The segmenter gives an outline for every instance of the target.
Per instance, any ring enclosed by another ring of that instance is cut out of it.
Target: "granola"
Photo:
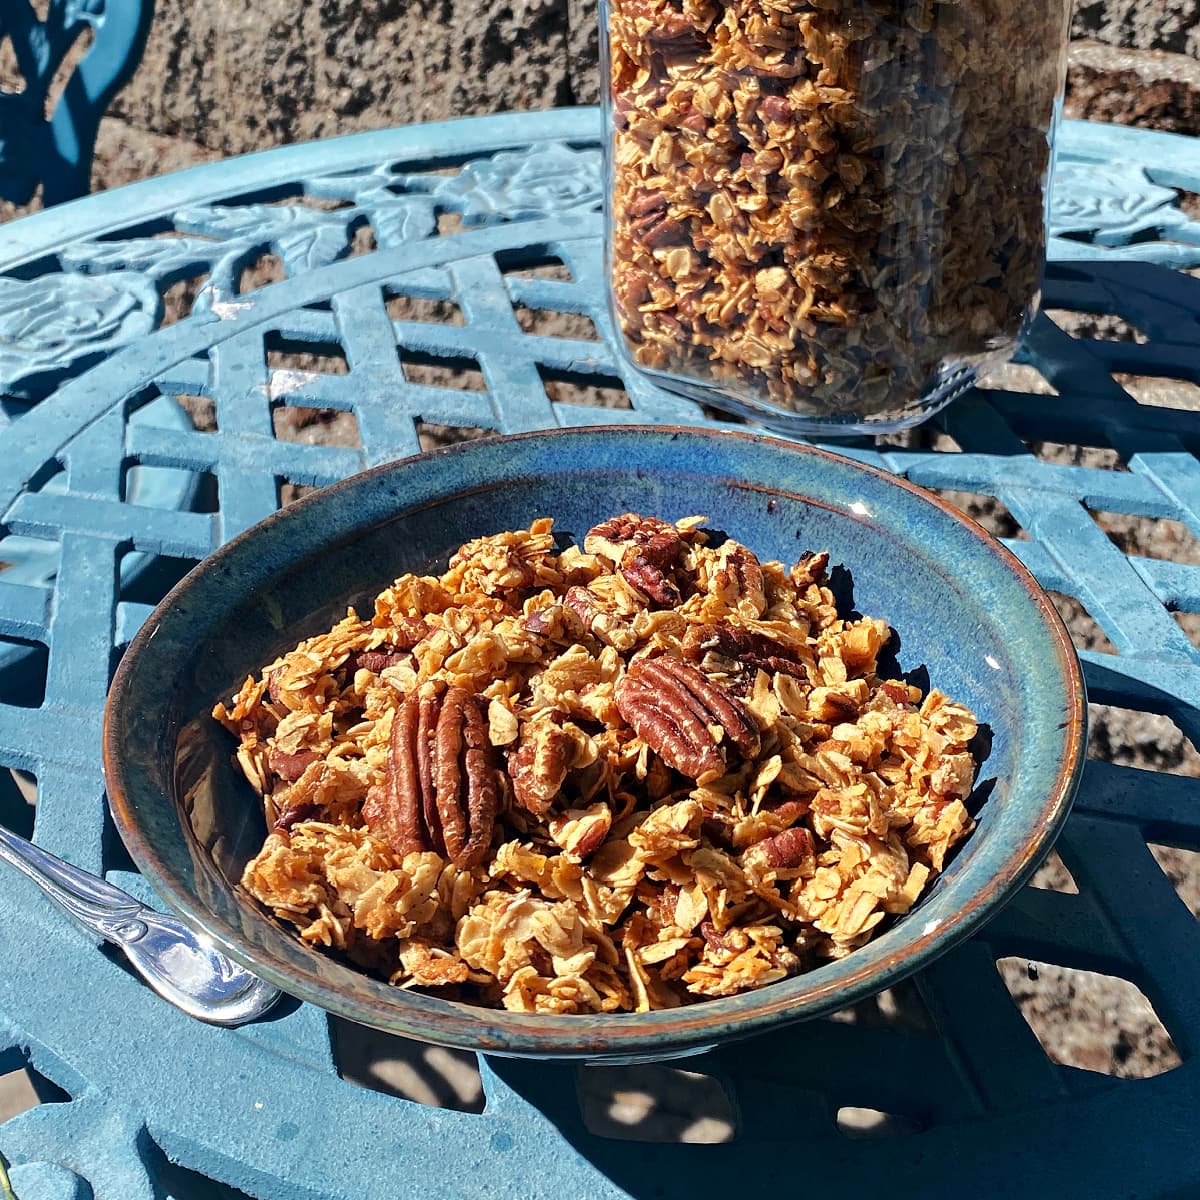
[[[806,554],[790,568],[705,531],[702,517],[671,523],[629,513],[590,530],[580,546],[557,550],[550,520],[464,544],[440,576],[403,575],[376,598],[372,614],[355,613],[280,657],[212,714],[238,738],[237,763],[262,798],[269,834],[242,877],[248,892],[302,936],[401,986],[522,1012],[559,1013],[645,1011],[760,987],[854,951],[890,917],[907,912],[974,824],[964,803],[974,784],[976,718],[935,689],[926,695],[879,666],[891,632],[880,619],[839,615],[827,581],[828,553]]]
[[[912,405],[942,366],[976,363],[1010,347],[1037,292],[1045,239],[1044,196],[1055,107],[1063,82],[1066,0],[1034,5],[998,0],[609,0],[608,38],[611,100],[611,282],[618,321],[636,363],[740,396],[815,416],[893,417]]]

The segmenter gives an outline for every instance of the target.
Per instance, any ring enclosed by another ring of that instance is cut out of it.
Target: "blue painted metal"
[[[21,879],[0,874],[0,907],[25,909],[35,933],[18,939],[0,920],[0,1043],[19,1049],[71,1096],[0,1127],[0,1150],[19,1165],[22,1200],[92,1194],[134,1200],[172,1194],[167,1158],[271,1200],[393,1195],[642,1197],[814,1186],[921,1194],[1189,1195],[1200,1186],[1193,1139],[1200,1098],[1200,929],[1144,847],[1147,839],[1200,848],[1196,780],[1092,762],[1060,848],[1080,895],[1026,891],[983,932],[919,978],[938,1036],[821,1022],[688,1063],[723,1079],[737,1096],[739,1139],[721,1147],[632,1146],[588,1134],[578,1113],[573,1068],[484,1062],[485,1114],[443,1112],[349,1086],[337,1078],[324,1014],[304,1006],[249,1031],[204,1030],[167,1010],[44,905]],[[36,840],[131,890],[106,825],[98,767],[99,721],[112,655],[145,617],[147,597],[122,589],[115,566],[129,550],[198,558],[277,507],[279,479],[320,484],[417,448],[418,422],[512,430],[613,421],[706,423],[692,404],[619,372],[605,306],[599,218],[579,192],[552,183],[569,153],[598,154],[599,115],[579,110],[399,130],[273,151],[132,186],[0,228],[0,278],[69,289],[62,276],[127,277],[130,295],[215,271],[200,311],[116,347],[110,323],[82,321],[79,341],[107,340],[100,362],[65,352],[47,366],[45,329],[4,343],[7,391],[43,397],[0,428],[0,505],[5,530],[53,540],[61,562],[53,584],[0,583],[0,635],[48,644],[43,702],[0,687],[0,763],[35,772],[39,789]],[[1196,263],[1195,227],[1164,189],[1200,190],[1200,143],[1180,137],[1066,122],[1047,305],[1123,317],[1145,334],[1145,342],[1071,338],[1043,317],[1023,351],[1060,395],[982,389],[947,409],[936,424],[961,450],[855,442],[840,450],[929,486],[991,495],[1005,503],[1028,537],[1008,543],[1046,585],[1082,600],[1118,652],[1082,654],[1093,700],[1167,716],[1191,738],[1200,738],[1200,660],[1172,614],[1200,611],[1200,568],[1193,555],[1127,556],[1095,527],[1093,510],[1173,520],[1200,537],[1200,418],[1188,386],[1200,383],[1200,281],[1166,268]],[[1185,1061],[1152,1080],[1114,1080],[1049,1064],[997,980],[998,955],[1028,956],[1132,978],[1150,997]],[[218,512],[179,513],[122,498],[120,459],[216,476]],[[282,405],[345,409],[356,418],[360,446],[307,445],[274,436],[273,413]],[[216,430],[180,434],[127,421],[157,395],[207,397],[216,407]],[[835,1129],[832,1113],[850,1103],[912,1116],[924,1129],[911,1137],[849,1142]],[[402,360],[476,361],[487,390],[440,387],[406,375]],[[600,341],[524,332],[526,309],[576,313],[591,318]],[[241,295],[236,259],[272,249],[285,264],[287,280]],[[1126,469],[1049,462],[1031,450],[1044,440],[1107,449]],[[597,384],[624,407],[600,408],[549,396],[545,376]],[[448,260],[418,268],[408,251],[434,235],[430,217],[445,230],[463,220]],[[290,197],[305,211],[253,234],[246,210]],[[350,256],[353,228],[370,225],[380,250]],[[427,317],[429,300],[457,304],[461,325]],[[509,221],[504,179],[519,182],[522,221]],[[65,492],[38,491],[57,461],[65,464]],[[326,354],[303,364],[275,360],[282,346]],[[569,277],[531,269],[550,255],[565,262]],[[349,209],[307,204],[305,198],[349,200]],[[329,370],[329,347],[345,358],[344,374]]]
[[[44,19],[39,18],[29,0],[9,0],[0,11],[0,40],[7,38],[26,85],[21,93],[0,93],[0,197],[24,205],[41,183],[46,206],[87,194],[97,126],[113,97],[132,75],[142,55],[153,15],[153,0],[51,0]],[[89,30],[93,40],[73,70],[49,115],[46,111],[55,75],[76,42]]]

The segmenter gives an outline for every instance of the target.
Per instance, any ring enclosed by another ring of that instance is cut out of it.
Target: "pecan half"
[[[518,748],[508,758],[508,772],[512,785],[514,798],[521,807],[536,815],[543,815],[549,810],[560,791],[574,758],[575,748],[573,741],[559,726],[549,721],[540,720],[523,723]]]
[[[748,548],[735,544],[728,550],[714,574],[712,582],[718,593],[727,603],[740,609],[749,607],[755,616],[761,616],[767,606],[764,577],[759,560]]]
[[[620,567],[620,573],[634,589],[660,608],[672,608],[677,606],[682,598],[678,587],[665,573],[662,564],[653,558],[653,552],[640,549],[626,556]]]
[[[585,551],[612,562],[630,585],[654,604],[664,608],[677,606],[681,601],[681,594],[677,585],[668,574],[678,563],[684,549],[682,537],[674,526],[655,518],[628,513],[599,524],[589,531],[584,540]]]
[[[499,805],[499,792],[486,723],[478,698],[457,687],[440,692],[435,685],[426,685],[405,700],[394,716],[387,763],[386,786],[363,806],[363,816],[372,832],[382,832],[398,854],[432,850],[444,855],[461,869],[479,864],[488,850]]]
[[[771,868],[778,870],[795,869],[799,867],[814,854],[814,844],[812,836],[807,827],[795,826],[784,830],[756,844],[754,848]]]
[[[760,749],[760,735],[753,716],[742,702],[694,667],[676,658],[642,659],[631,666],[617,686],[615,698],[618,710],[635,731],[668,765],[695,780],[725,773],[726,757],[720,742],[728,742],[745,757],[753,757]]]
[[[681,642],[682,653],[689,661],[698,662],[710,652],[738,661],[752,668],[787,674],[803,679],[808,677],[807,667],[794,650],[764,635],[725,623],[692,625],[688,628]]]
[[[589,530],[584,539],[584,552],[604,558],[615,565],[619,565],[627,550],[633,546],[644,546],[656,539],[665,536],[673,540],[677,547],[677,552],[682,549],[682,539],[675,527],[659,519],[634,513],[626,513],[600,523]]]

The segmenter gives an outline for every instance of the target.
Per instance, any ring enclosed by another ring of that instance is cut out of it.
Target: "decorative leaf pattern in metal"
[[[602,156],[594,149],[576,150],[554,142],[520,151],[508,151],[467,163],[457,175],[442,179],[426,176],[405,177],[408,187],[425,187],[438,202],[462,214],[464,226],[480,225],[499,220],[514,220],[596,210],[603,204]]]
[[[153,283],[131,272],[96,275],[57,273],[29,281],[0,278],[0,380],[12,383],[30,375],[63,369],[80,359],[108,352],[155,329],[161,314],[161,302]]]
[[[24,709],[0,686],[0,762],[38,777],[37,842],[147,900],[111,845],[96,762],[110,664],[154,599],[120,579],[127,550],[195,560],[278,507],[282,482],[311,487],[417,450],[427,425],[506,431],[607,421],[712,423],[699,407],[621,368],[606,304],[601,242],[598,114],[576,110],[371,133],[193,169],[182,201],[177,176],[0,228],[0,367],[10,387],[35,378],[46,397],[0,426],[0,518],[7,532],[54,547],[58,572],[0,584],[0,638],[19,649],[47,645],[41,705]],[[626,1146],[591,1134],[580,1118],[573,1064],[482,1062],[484,1113],[435,1111],[340,1080],[324,1015],[304,1006],[260,1026],[219,1036],[184,1021],[87,945],[21,881],[0,873],[0,907],[28,919],[23,936],[0,943],[0,1043],[72,1094],[0,1126],[21,1200],[71,1195],[75,1172],[95,1195],[147,1200],[174,1193],[167,1160],[271,1200],[490,1194],[623,1200],[657,1193],[709,1200],[786,1183],[799,1135],[814,1182],[847,1193],[929,1194],[930,1163],[953,1164],[955,1190],[983,1192],[1011,1174],[1013,1138],[1021,1140],[1022,1170],[1081,1196],[1142,1193],[1148,1161],[1162,1195],[1196,1192],[1195,1156],[1179,1153],[1180,1114],[1200,1112],[1200,928],[1148,851],[1147,839],[1200,848],[1196,779],[1091,761],[1060,847],[1079,894],[1026,889],[992,924],[919,978],[931,1032],[827,1022],[689,1060],[688,1068],[718,1076],[733,1090],[742,1124],[727,1146]],[[1057,395],[1037,394],[1040,378],[974,391],[937,418],[937,438],[837,448],[928,487],[999,500],[1022,533],[1006,542],[1047,587],[1078,600],[1111,644],[1081,652],[1093,701],[1165,717],[1200,742],[1200,653],[1177,618],[1199,613],[1200,421],[1195,399],[1200,281],[1160,265],[1200,265],[1197,223],[1179,217],[1178,189],[1200,190],[1200,144],[1190,139],[1067,122],[1063,132],[1046,307],[1121,318],[1123,340],[1071,335],[1043,315],[1022,352]],[[1002,984],[995,961],[1009,955],[1138,979],[1185,1058],[1151,1084],[1063,1068],[1047,1059]],[[213,485],[198,512],[125,492],[126,465],[186,472]],[[859,1105],[912,1118],[921,1134],[849,1142],[835,1127],[838,1106]],[[358,442],[334,447],[285,436],[280,417],[299,409],[351,415]],[[205,276],[218,300],[148,334],[161,291]],[[1175,540],[1153,555],[1114,544],[1092,514],[1142,517]],[[175,395],[212,404],[204,432],[129,417]],[[278,254],[287,278],[243,294],[240,275],[262,253]],[[380,1150],[328,1130],[389,1130]],[[1080,447],[1077,464],[1047,453],[1046,443]],[[436,233],[444,213],[460,213],[464,231]],[[311,356],[299,363],[275,357],[281,345]],[[473,366],[474,387],[450,373]]]
[[[1148,230],[1161,233],[1185,225],[1188,219],[1178,207],[1179,193],[1173,189],[1152,184],[1142,167],[1127,163],[1104,164],[1065,162],[1056,168],[1051,198],[1049,227],[1052,235],[1083,237],[1101,244],[1124,244],[1136,235]]]

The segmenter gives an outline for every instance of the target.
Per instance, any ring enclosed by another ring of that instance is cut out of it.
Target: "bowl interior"
[[[114,814],[135,858],[169,903],[238,958],[290,991],[353,1019],[430,1040],[505,1053],[566,1054],[597,1058],[676,1054],[785,1020],[837,1008],[916,969],[967,932],[1033,869],[1065,812],[1081,758],[1084,702],[1073,651],[1051,607],[1014,560],[977,529],[906,486],[841,459],[767,439],[689,430],[578,430],[491,440],[384,467],[323,491],[258,526],[197,568],[153,614],[124,659],[110,698],[105,742],[106,770]],[[927,672],[929,683],[972,707],[992,738],[974,798],[980,826],[917,908],[853,956],[756,993],[643,1016],[532,1018],[464,1006],[396,990],[305,946],[241,892],[237,880],[266,833],[257,798],[231,763],[232,738],[208,716],[212,706],[282,650],[338,621],[349,605],[370,613],[372,596],[402,572],[439,570],[462,541],[554,516],[558,533],[577,538],[602,518],[632,510],[674,519],[697,513],[765,558],[793,562],[805,549],[830,549],[844,603],[890,623],[900,670]]]

